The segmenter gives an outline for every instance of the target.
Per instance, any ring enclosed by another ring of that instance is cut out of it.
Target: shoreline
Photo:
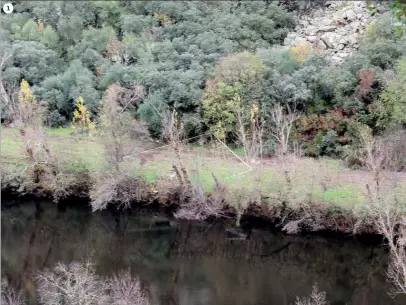
[[[359,226],[354,233],[354,227],[357,221],[354,217],[343,211],[328,211],[317,220],[311,217],[303,218],[305,216],[287,207],[280,209],[274,206],[271,210],[268,205],[252,203],[239,215],[235,208],[225,203],[223,207],[221,216],[210,216],[203,220],[186,220],[194,222],[219,223],[226,224],[237,230],[248,231],[255,229],[268,230],[280,233],[289,236],[318,236],[343,240],[351,239],[355,239],[360,242],[379,246],[383,244],[382,236],[371,226]],[[186,221],[184,219],[175,217],[175,212],[181,207],[176,201],[166,202],[162,202],[156,198],[151,198],[151,201],[133,201],[130,208],[126,209],[111,203],[106,208],[106,210],[117,215],[121,215],[127,213],[138,213],[144,216],[159,216],[180,221]],[[8,208],[25,201],[38,201],[47,200],[52,201],[52,194],[37,189],[30,193],[20,194],[14,190],[2,188],[1,192],[2,204],[2,208]],[[62,210],[68,207],[89,209],[88,210],[93,213],[101,212],[97,211],[92,212],[89,193],[85,196],[86,192],[81,192],[82,196],[71,195],[54,203]],[[288,233],[284,228],[290,222],[299,222],[300,229],[296,232],[292,232]],[[174,193],[170,194],[170,198],[176,198],[178,194]],[[236,226],[238,217],[240,225]],[[8,204],[3,204],[5,200]]]

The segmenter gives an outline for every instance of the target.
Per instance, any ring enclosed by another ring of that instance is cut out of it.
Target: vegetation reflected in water
[[[109,212],[95,213],[83,209],[69,208],[58,210],[57,206],[48,202],[26,203],[2,209],[2,277],[7,277],[11,285],[25,292],[31,304],[35,304],[37,297],[33,279],[36,271],[55,266],[59,262],[69,263],[76,260],[91,258],[95,264],[100,275],[109,276],[116,272],[130,268],[133,274],[139,276],[143,285],[147,286],[151,304],[178,304],[182,305],[215,304],[223,305],[292,304],[297,296],[308,296],[314,284],[327,293],[327,297],[331,304],[354,304],[359,305],[404,304],[406,298],[399,296],[391,300],[387,294],[388,287],[385,281],[387,255],[383,248],[361,245],[354,241],[333,240],[317,237],[295,237],[257,230],[248,233],[247,238],[220,224],[203,224],[184,222],[170,223],[155,217],[143,217],[129,214],[116,217]]]

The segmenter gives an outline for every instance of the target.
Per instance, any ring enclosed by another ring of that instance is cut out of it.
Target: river
[[[387,255],[382,247],[362,244],[355,239],[331,238],[316,236],[299,237],[287,236],[267,230],[252,229],[245,238],[223,224],[198,223],[166,220],[156,216],[142,216],[136,213],[117,216],[108,211],[93,213],[88,209],[73,207],[58,208],[55,204],[46,201],[38,202],[27,201],[5,207],[8,202],[3,201],[1,217],[1,274],[9,279],[12,285],[25,291],[31,304],[37,304],[34,285],[32,280],[36,270],[53,266],[60,261],[67,263],[91,257],[96,265],[98,274],[107,276],[124,269],[130,268],[132,273],[137,274],[146,287],[153,305],[276,305],[293,304],[297,296],[307,296],[316,282],[320,290],[326,291],[330,304],[379,305],[406,304],[406,299],[399,296],[392,300],[387,294],[389,287],[385,280],[387,264]]]

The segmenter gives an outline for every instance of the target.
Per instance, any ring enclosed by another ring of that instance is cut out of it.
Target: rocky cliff
[[[367,7],[367,1],[326,1],[323,6],[312,10],[306,14],[299,17],[298,24],[294,32],[289,33],[285,41],[285,45],[290,46],[307,45],[320,54],[324,56],[330,61],[335,64],[341,63],[348,55],[357,50],[359,46],[359,42],[365,34],[367,25],[373,21],[377,15],[384,13],[387,9],[386,5],[377,3],[369,5],[375,8],[376,13],[373,17],[370,10]]]

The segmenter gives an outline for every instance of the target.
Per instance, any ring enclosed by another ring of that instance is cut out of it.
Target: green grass
[[[185,152],[182,156],[182,160],[187,170],[192,184],[202,186],[207,194],[213,190],[214,184],[213,173],[221,183],[226,185],[229,194],[248,194],[252,191],[258,191],[266,198],[279,198],[288,192],[288,186],[280,164],[276,162],[271,165],[253,166],[253,170],[246,172],[249,168],[228,151],[224,149],[222,157],[214,154],[212,148],[189,145],[190,152]],[[289,170],[291,177],[292,188],[288,195],[290,203],[293,207],[304,202],[315,202],[351,209],[366,201],[365,184],[370,183],[365,172],[358,171],[351,171],[343,166],[339,160],[324,158],[318,160],[306,158],[290,161],[286,164],[293,167]],[[88,170],[92,172],[108,172],[114,170],[109,167],[105,157],[104,149],[98,136],[84,137],[73,136],[71,128],[47,129],[49,146],[61,168],[66,172],[76,173]],[[141,166],[139,157],[128,158],[122,163],[121,167],[128,176],[139,177],[152,184],[156,184],[160,180],[167,180],[171,175],[174,155],[170,148],[154,149],[153,158]],[[1,161],[3,165],[22,168],[30,164],[25,155],[23,141],[16,129],[2,128]],[[243,148],[235,148],[231,150],[240,157],[244,155]],[[232,204],[240,205],[238,195]],[[357,175],[357,179],[353,179],[352,175]]]
[[[72,135],[73,129],[71,128],[64,128],[60,127],[58,128],[47,128],[46,131],[50,136],[64,136],[62,137],[70,136]]]
[[[347,185],[345,186],[329,189],[323,194],[323,200],[335,205],[343,206],[357,205],[362,203],[364,199],[363,191],[362,191],[361,187],[352,185]]]
[[[244,157],[245,156],[244,149],[245,148],[240,147],[242,148],[235,148],[231,149],[235,154],[241,157]]]

